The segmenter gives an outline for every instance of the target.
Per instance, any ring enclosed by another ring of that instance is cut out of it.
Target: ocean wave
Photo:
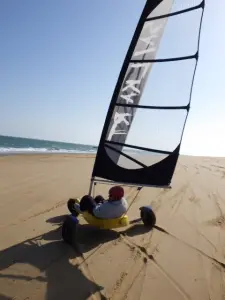
[[[84,153],[88,154],[89,153],[96,153],[96,149],[89,149],[85,150],[73,149],[74,150],[68,149],[62,149],[54,147],[55,148],[34,148],[30,147],[24,148],[6,147],[0,147],[0,155],[3,154],[19,154],[34,153],[38,154],[45,153],[67,153],[76,153],[74,154]]]

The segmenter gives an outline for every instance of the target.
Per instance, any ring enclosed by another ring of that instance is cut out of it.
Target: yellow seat
[[[111,229],[116,228],[125,227],[129,225],[129,220],[127,215],[124,215],[119,218],[109,219],[103,219],[97,218],[89,213],[87,212],[83,212],[82,215],[88,224],[89,224],[102,229]],[[75,201],[78,205],[80,201],[80,199],[78,198],[76,198]]]
[[[103,229],[110,229],[124,227],[129,225],[129,223],[128,216],[126,215],[121,216],[120,218],[110,219],[103,219],[97,218],[87,212],[85,212],[82,214],[87,223],[96,227]]]

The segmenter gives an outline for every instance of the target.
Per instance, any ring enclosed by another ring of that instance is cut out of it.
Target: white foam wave
[[[76,150],[60,149],[56,150],[45,148],[31,148],[33,147],[23,148],[5,147],[0,147],[0,155],[4,154],[21,154],[34,153],[38,154],[45,153],[60,153],[64,154],[69,153],[91,153],[96,153],[96,151],[95,149],[83,150]]]

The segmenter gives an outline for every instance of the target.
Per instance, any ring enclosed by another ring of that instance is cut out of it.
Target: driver
[[[125,198],[124,197],[124,189],[120,186],[115,186],[109,189],[109,196],[108,200],[105,200],[102,196],[98,196],[94,198],[90,196],[87,195],[82,198],[80,202],[80,208],[81,212],[87,211],[91,214],[98,218],[105,219],[112,219],[121,217],[126,212],[128,208],[128,204]]]

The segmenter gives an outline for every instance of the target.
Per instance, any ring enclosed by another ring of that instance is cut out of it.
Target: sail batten
[[[167,151],[156,149],[154,149],[142,147],[137,146],[128,144],[124,144],[116,142],[111,141],[107,141],[105,142],[106,146],[108,144],[117,145],[129,148],[140,150],[151,152],[163,154],[169,154],[173,153],[171,151]]]
[[[190,107],[192,89],[199,55],[199,43],[202,20],[205,4],[204,0],[197,5],[181,10],[173,11],[175,0],[147,0],[126,56],[111,100],[100,140],[92,175],[93,178],[98,177],[117,182],[151,186],[166,186],[170,185],[179,156],[182,138]],[[181,29],[185,30],[183,36],[186,37],[189,29],[192,42],[188,42],[188,47],[184,47],[178,36]],[[182,81],[187,83],[183,87],[179,88]],[[147,98],[148,94],[148,101],[141,103]],[[196,22],[191,22],[194,17]],[[180,22],[185,22],[181,26]],[[175,29],[179,33],[174,33]],[[160,66],[165,66],[164,70]]]
[[[184,106],[155,106],[139,105],[131,104],[119,103],[114,104],[117,106],[126,107],[135,108],[152,109],[158,109],[162,110],[160,109],[169,110],[188,110],[189,108],[189,104]]]
[[[139,59],[131,60],[131,63],[151,63],[168,62],[178,61],[194,59],[198,59],[198,52],[195,53],[197,54],[192,55],[177,57],[170,58],[158,59],[147,59],[143,60]]]

